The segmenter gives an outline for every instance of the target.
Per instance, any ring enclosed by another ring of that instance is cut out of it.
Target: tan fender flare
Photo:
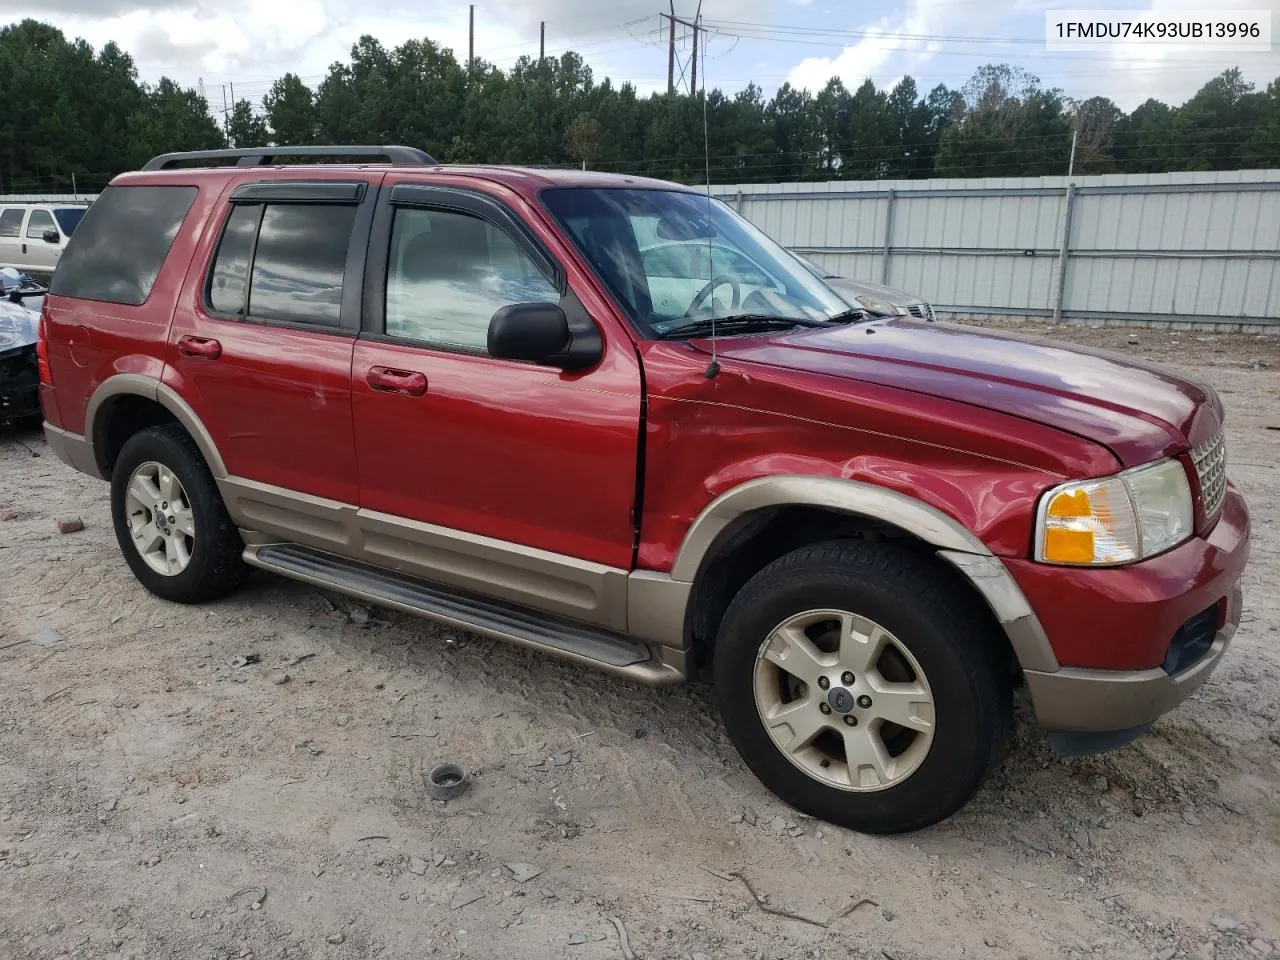
[[[721,494],[703,509],[686,533],[670,572],[671,581],[693,584],[705,562],[719,546],[724,535],[742,519],[758,511],[780,506],[806,506],[864,517],[892,525],[932,546],[976,588],[1000,623],[1022,668],[1046,671],[1058,670],[1058,663],[1037,616],[1002,562],[966,527],[935,508],[909,496],[876,485],[830,477],[785,475],[750,480]]]
[[[174,390],[152,377],[139,374],[116,374],[101,382],[91,396],[86,409],[84,438],[96,446],[97,417],[109,400],[127,395],[139,396],[156,402],[174,416],[194,439],[215,479],[221,480],[227,477],[227,469],[210,433],[192,408]]]

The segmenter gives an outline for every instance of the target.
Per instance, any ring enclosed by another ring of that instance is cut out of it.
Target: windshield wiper
[[[867,311],[862,309],[852,308],[834,315],[828,318],[828,322],[833,323],[852,323],[870,320],[875,318]]]
[[[683,337],[690,337],[711,332],[728,334],[750,332],[757,330],[788,329],[798,326],[815,327],[825,326],[827,321],[765,314],[739,314],[713,319],[709,317],[699,318],[672,328],[660,334],[660,339],[677,339]]]

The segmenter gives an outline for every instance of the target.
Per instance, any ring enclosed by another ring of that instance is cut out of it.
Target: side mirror
[[[501,308],[493,315],[488,328],[487,342],[489,354],[496,358],[524,361],[571,370],[591,366],[600,356],[599,338],[587,338],[590,342],[577,346],[565,311],[558,304],[539,302],[513,304]]]
[[[42,233],[42,238],[45,242],[53,244],[59,244],[61,238],[59,232],[55,229],[47,229]]]

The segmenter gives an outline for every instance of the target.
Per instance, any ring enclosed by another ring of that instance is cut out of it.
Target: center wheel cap
[[[851,711],[856,703],[852,693],[843,687],[833,687],[828,691],[827,702],[834,711],[841,714],[845,714]]]

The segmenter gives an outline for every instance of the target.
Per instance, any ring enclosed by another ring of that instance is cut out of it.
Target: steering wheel
[[[739,282],[734,276],[724,275],[719,277],[713,277],[694,297],[685,313],[685,317],[692,316],[715,289],[724,284],[730,285],[732,293],[730,308],[736,308],[740,305],[741,290]]]

